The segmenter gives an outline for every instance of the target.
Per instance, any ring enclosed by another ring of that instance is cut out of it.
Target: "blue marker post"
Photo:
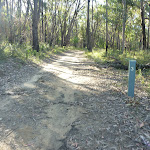
[[[135,78],[136,64],[136,60],[130,60],[129,63],[129,71],[128,84],[128,96],[133,98],[134,96],[134,92]]]

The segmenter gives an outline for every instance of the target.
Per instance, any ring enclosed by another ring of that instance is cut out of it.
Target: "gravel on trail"
[[[147,93],[142,90],[140,85],[136,82],[135,89],[135,99],[131,99],[127,97],[127,82],[128,72],[123,70],[118,70],[106,65],[96,65],[93,61],[86,58],[83,51],[72,50],[50,58],[43,61],[43,63],[38,65],[30,63],[23,64],[18,60],[10,59],[6,62],[0,63],[0,150],[146,150],[150,149],[150,98]]]

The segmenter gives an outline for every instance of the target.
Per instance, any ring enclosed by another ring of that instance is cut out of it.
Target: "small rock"
[[[2,119],[3,118],[0,118],[0,122]]]

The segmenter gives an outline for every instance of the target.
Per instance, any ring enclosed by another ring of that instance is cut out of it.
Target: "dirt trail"
[[[24,83],[19,87],[13,90],[9,90],[8,95],[2,95],[1,100],[1,116],[0,114],[2,124],[1,125],[1,132],[5,130],[6,132],[1,135],[0,145],[0,149],[22,149],[44,149],[42,150],[50,149],[54,150],[60,148],[63,144],[62,140],[66,138],[66,134],[72,129],[72,125],[85,111],[78,103],[77,105],[77,100],[82,98],[86,95],[80,89],[78,84],[82,84],[82,80],[79,76],[74,73],[74,68],[78,63],[80,64],[85,58],[78,58],[82,52],[75,53],[66,53],[66,55],[60,57],[52,62],[48,64],[44,63],[41,70],[33,76],[32,75],[31,79]],[[76,56],[73,55],[76,54]]]
[[[144,146],[134,141],[138,137],[138,129],[135,129],[136,119],[131,116],[131,112],[125,105],[125,97],[121,92],[116,90],[115,85],[122,80],[123,77],[116,71],[103,67],[99,69],[95,67],[93,62],[86,59],[81,51],[71,51],[63,54],[44,63],[39,71],[26,82],[17,87],[12,89],[1,95],[0,102],[0,150],[70,150],[74,149],[89,150],[104,149],[108,150],[119,149],[124,149],[141,148]],[[130,123],[126,124],[130,118],[132,118]]]

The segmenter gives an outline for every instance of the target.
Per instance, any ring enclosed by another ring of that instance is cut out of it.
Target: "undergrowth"
[[[150,51],[149,53],[146,51],[140,50],[142,51],[129,52],[123,53],[118,50],[109,50],[107,56],[106,55],[105,49],[95,49],[91,52],[85,51],[87,52],[85,52],[88,58],[92,59],[97,63],[106,64],[112,64],[117,65],[118,62],[122,64],[121,65],[126,67],[127,68],[129,64],[129,60],[136,60],[138,66],[142,65],[146,65],[150,63]],[[142,69],[138,68],[136,72],[136,79],[149,94],[150,94],[150,69]]]
[[[91,58],[96,62],[106,63],[107,62],[115,62],[116,60],[120,61],[123,65],[129,66],[128,65],[129,60],[133,59],[137,61],[137,64],[140,64],[145,65],[149,63],[150,63],[150,51],[149,53],[146,51],[144,51],[140,50],[142,51],[131,52],[127,52],[122,54],[122,52],[118,50],[109,50],[107,56],[106,55],[105,49],[95,49],[91,52],[87,52],[86,50],[86,55],[90,58]]]
[[[35,50],[33,50],[31,45],[27,44],[21,44],[23,45],[15,44],[11,44],[7,42],[4,42],[0,44],[0,62],[6,61],[7,59],[11,57],[12,58],[17,58],[23,62],[31,61],[35,63],[41,63],[44,58],[48,58],[52,56],[51,55],[60,53],[66,50],[68,50],[68,48],[64,47],[60,47],[56,46],[53,48],[48,45],[50,44],[40,43],[39,53]]]

